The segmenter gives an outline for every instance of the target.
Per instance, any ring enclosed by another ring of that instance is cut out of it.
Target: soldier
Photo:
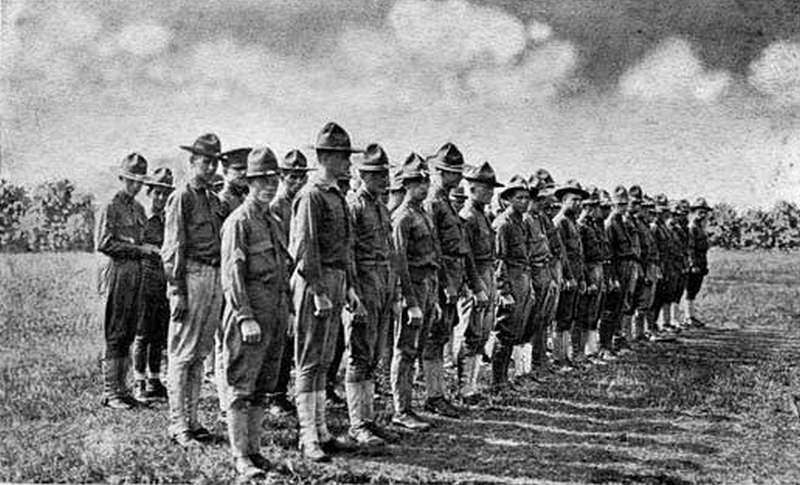
[[[201,135],[192,145],[180,147],[189,152],[190,175],[188,182],[176,189],[168,199],[165,214],[165,238],[161,253],[164,264],[170,298],[171,316],[168,332],[168,380],[170,415],[169,432],[173,441],[184,447],[191,446],[211,438],[211,433],[199,423],[197,414],[203,371],[203,360],[211,351],[215,334],[219,327],[222,301],[219,267],[220,263],[220,232],[224,211],[219,198],[210,190],[209,183],[221,158],[220,141],[215,134]]]
[[[402,182],[402,167],[397,167],[392,171],[390,179],[390,185],[388,189],[389,197],[388,196],[387,209],[389,210],[390,214],[402,204],[406,194],[406,190]]]
[[[165,274],[160,254],[154,254],[142,260],[142,289],[144,309],[141,311],[133,346],[133,361],[135,381],[134,396],[139,402],[167,398],[167,391],[160,379],[160,370],[163,350],[166,342],[170,315]],[[145,224],[143,238],[144,243],[160,249],[164,238],[164,209],[168,196],[174,189],[172,171],[167,168],[157,168],[147,182],[147,195],[151,200],[150,215]]]
[[[446,142],[435,155],[429,157],[428,162],[433,170],[432,186],[424,205],[436,228],[441,250],[439,301],[442,312],[442,319],[433,322],[422,356],[424,373],[427,387],[429,391],[424,410],[432,413],[454,418],[459,417],[459,412],[445,397],[443,361],[443,350],[451,335],[453,327],[457,321],[457,301],[463,290],[465,280],[478,305],[485,306],[488,301],[486,291],[476,273],[465,235],[462,221],[449,201],[449,192],[460,183],[463,174],[464,162],[462,154],[454,144]]]
[[[126,382],[130,347],[133,340],[142,306],[140,288],[142,281],[142,261],[158,255],[158,248],[144,242],[143,237],[146,220],[144,209],[135,199],[146,179],[147,162],[139,153],[131,153],[122,160],[118,174],[121,187],[108,204],[101,208],[98,215],[95,233],[96,251],[104,255],[98,278],[98,291],[105,299],[104,327],[105,339],[104,393],[101,405],[116,409],[130,409],[140,404],[130,394]]]
[[[427,430],[431,425],[421,419],[412,408],[412,389],[414,365],[418,355],[425,347],[432,323],[440,318],[441,310],[437,301],[438,290],[439,246],[435,227],[430,217],[423,209],[422,202],[428,197],[429,179],[426,162],[413,152],[406,159],[398,176],[405,188],[406,195],[403,202],[392,215],[393,240],[397,256],[397,268],[402,292],[403,306],[400,319],[395,322],[394,335],[394,353],[392,362],[391,375],[394,404],[393,424],[415,431]],[[429,390],[437,384],[426,380],[426,386]]]
[[[453,207],[458,214],[462,210],[469,196],[466,193],[463,184],[451,189],[449,195],[450,201]]]
[[[640,273],[640,266],[636,252],[636,234],[631,234],[634,229],[623,220],[627,211],[629,200],[627,191],[624,186],[619,186],[614,189],[612,197],[614,205],[611,213],[605,221],[604,228],[608,242],[611,258],[610,268],[614,279],[619,282],[620,290],[618,294],[609,293],[608,307],[603,313],[600,330],[601,346],[606,349],[615,350],[613,341],[614,333],[626,328],[630,330],[630,320],[634,311],[633,296]]]
[[[583,208],[581,214],[577,220],[577,224],[583,249],[586,272],[586,280],[587,291],[579,297],[576,313],[576,320],[581,331],[580,341],[582,353],[588,357],[594,357],[599,351],[599,340],[598,325],[602,301],[606,292],[606,278],[604,274],[604,267],[607,257],[602,227],[598,221],[602,221],[599,192],[596,188],[589,191],[589,197],[583,201]]]
[[[314,169],[308,167],[307,158],[300,150],[292,149],[279,162],[280,177],[281,179],[277,194],[270,204],[271,213],[279,220],[285,240],[289,239],[292,205],[295,197],[308,181],[308,173]],[[269,396],[269,413],[278,418],[284,418],[296,414],[296,406],[288,399],[288,388],[294,355],[293,340],[291,332],[287,332],[279,374],[274,393]],[[287,268],[291,268],[292,264],[291,257],[287,261]],[[290,319],[295,317],[290,314]]]
[[[598,328],[600,335],[600,349],[598,356],[605,361],[616,361],[612,345],[614,329],[602,324],[605,313],[613,310],[614,305],[618,302],[621,288],[613,270],[611,250],[604,224],[612,212],[613,205],[610,194],[605,190],[600,190],[600,217],[596,223],[603,249],[604,259],[603,267],[606,291],[602,296],[600,307],[600,321]]]
[[[225,309],[221,333],[219,391],[221,403],[226,414],[229,440],[237,472],[247,479],[262,478],[271,465],[260,453],[261,427],[264,415],[267,393],[273,390],[276,382],[288,324],[289,287],[286,263],[288,256],[286,242],[278,220],[271,215],[270,206],[277,189],[279,180],[278,161],[269,147],[258,147],[249,152],[245,175],[249,191],[243,203],[229,215],[221,230],[221,280],[225,301]]]
[[[485,211],[493,196],[495,188],[504,186],[497,182],[495,172],[487,161],[480,166],[466,170],[464,176],[468,189],[468,200],[459,212],[476,271],[487,296],[487,304],[479,304],[474,294],[470,292],[460,298],[458,303],[459,317],[458,335],[463,344],[458,348],[457,363],[460,394],[466,404],[476,404],[479,397],[478,381],[481,357],[493,326],[494,304],[496,293],[494,274],[495,252],[495,235]]]
[[[655,216],[650,225],[651,233],[660,256],[660,267],[662,278],[657,281],[655,288],[650,320],[657,325],[658,330],[670,329],[671,325],[669,307],[669,303],[677,277],[674,260],[680,257],[680,254],[676,254],[676,248],[674,244],[674,237],[667,224],[670,213],[668,198],[663,193],[655,196]]]
[[[214,173],[211,177],[209,184],[208,184],[212,193],[219,194],[223,188],[225,183],[225,179],[222,175],[218,173]]]
[[[687,279],[685,315],[685,324],[703,327],[704,323],[696,317],[694,301],[701,288],[704,277],[708,274],[707,254],[709,247],[708,237],[705,230],[706,219],[710,208],[705,198],[699,197],[690,208],[690,216],[688,228],[689,244],[689,271]]]
[[[531,239],[529,226],[524,219],[530,200],[529,188],[523,177],[513,176],[500,195],[509,205],[492,223],[496,236],[496,247],[497,261],[496,278],[499,303],[494,331],[495,343],[492,352],[492,384],[494,392],[500,392],[509,388],[507,372],[514,346],[521,344],[529,314],[533,305],[533,297],[530,279],[530,249]]]
[[[649,226],[650,221],[648,212],[651,208],[640,186],[634,185],[629,188],[630,203],[628,217],[638,236],[640,252],[639,260],[641,268],[640,278],[634,296],[635,310],[632,323],[632,340],[644,340],[649,338],[649,328],[655,326],[655,322],[648,322],[654,296],[655,286],[660,277],[659,254]]]
[[[349,436],[358,444],[369,447],[384,445],[388,434],[376,424],[374,406],[375,387],[374,383],[376,367],[387,343],[388,327],[392,322],[392,308],[395,296],[395,280],[392,269],[394,254],[389,213],[381,198],[389,186],[389,163],[387,155],[380,145],[369,144],[358,167],[361,185],[349,202],[350,219],[353,226],[356,285],[366,313],[362,316],[355,316],[345,321],[345,340],[348,353],[345,384],[350,424]]]
[[[673,210],[672,217],[667,221],[668,226],[673,232],[675,246],[680,257],[677,258],[679,271],[677,280],[671,300],[670,311],[670,318],[672,323],[678,328],[683,324],[682,320],[678,316],[681,299],[685,292],[688,280],[689,268],[689,240],[688,225],[686,217],[689,211],[689,201],[682,199],[675,203]]]
[[[555,308],[556,297],[559,290],[556,276],[553,272],[552,264],[554,259],[549,245],[549,240],[547,232],[552,225],[552,220],[544,214],[542,208],[545,198],[540,192],[536,185],[537,179],[533,178],[532,185],[529,185],[531,200],[525,219],[529,226],[531,241],[530,251],[531,277],[534,293],[537,297],[530,313],[523,341],[531,341],[531,364],[544,371],[549,363],[546,355],[548,331]]]
[[[289,250],[295,262],[292,284],[296,320],[295,324],[296,400],[300,430],[299,446],[305,456],[314,461],[326,461],[330,459],[328,453],[353,449],[346,442],[333,436],[327,428],[325,394],[327,374],[332,361],[338,336],[342,309],[346,304],[355,314],[362,311],[360,302],[353,286],[352,231],[346,201],[337,184],[339,177],[350,172],[350,155],[361,150],[352,148],[349,135],[338,124],[330,122],[323,127],[314,146],[319,164],[318,176],[303,188],[296,197],[293,206]]]
[[[585,261],[581,239],[581,235],[576,224],[576,219],[579,214],[581,201],[589,195],[576,181],[570,181],[555,190],[554,196],[562,203],[558,215],[552,220],[559,231],[565,250],[567,258],[565,267],[576,282],[574,286],[567,287],[562,291],[556,315],[556,334],[554,342],[554,355],[556,362],[562,366],[562,370],[569,370],[572,363],[572,334],[577,301],[587,290]],[[593,288],[591,292],[596,292],[597,288]]]

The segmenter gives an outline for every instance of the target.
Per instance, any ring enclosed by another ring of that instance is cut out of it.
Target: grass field
[[[297,452],[293,425],[273,422],[264,438],[264,452],[279,463],[285,483],[485,483],[578,482],[601,483],[800,483],[800,421],[792,414],[786,397],[800,389],[797,366],[800,358],[800,255],[711,252],[711,275],[698,303],[709,328],[682,334],[677,342],[652,344],[613,364],[524,386],[519,394],[470,411],[463,421],[437,420],[435,428],[426,434],[407,436],[381,455],[338,458],[324,467],[305,463]],[[135,412],[112,412],[99,406],[102,333],[94,284],[94,256],[83,254],[0,255],[0,482],[174,482],[217,483],[235,480],[224,441],[198,452],[183,452],[166,440],[166,407]],[[217,407],[210,389],[203,394],[202,418],[213,424]],[[333,412],[334,429],[343,430],[347,422],[344,409]],[[382,403],[383,417],[388,417],[389,403]]]

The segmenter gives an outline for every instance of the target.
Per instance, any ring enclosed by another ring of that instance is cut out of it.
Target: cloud
[[[761,56],[751,64],[749,82],[762,93],[771,97],[780,104],[800,104],[800,42],[782,41],[772,44],[762,52]]]
[[[136,23],[125,26],[117,37],[120,48],[129,53],[142,57],[157,54],[167,47],[171,38],[171,34],[168,29],[152,21],[145,21],[147,22]]]
[[[713,102],[723,94],[731,81],[730,75],[720,71],[708,71],[704,68],[688,42],[682,39],[672,38],[663,42],[638,64],[623,74],[619,82],[620,90],[623,95],[646,100],[697,100],[705,102]]]

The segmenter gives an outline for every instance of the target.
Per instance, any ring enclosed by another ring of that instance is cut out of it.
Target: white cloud
[[[548,40],[552,36],[553,32],[552,28],[547,24],[534,20],[529,24],[527,29],[529,38],[535,42],[542,42]]]
[[[660,99],[674,101],[692,99],[707,102],[715,101],[723,94],[730,83],[730,74],[720,71],[709,72],[705,69],[687,41],[674,37],[663,42],[645,57],[643,61],[626,72],[619,81],[620,91],[626,96],[650,100]]]
[[[119,46],[122,50],[141,57],[157,54],[166,48],[170,42],[171,34],[169,30],[158,24],[153,22],[142,22],[128,25],[120,32],[117,38]]]
[[[760,57],[751,64],[749,82],[761,92],[773,98],[779,103],[794,104],[800,104],[800,42],[781,41],[772,44],[763,51]]]

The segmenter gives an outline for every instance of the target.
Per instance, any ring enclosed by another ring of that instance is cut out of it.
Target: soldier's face
[[[494,194],[494,187],[488,184],[477,182],[470,184],[470,194],[471,198],[483,204],[489,204],[491,201]]]
[[[516,190],[509,199],[509,203],[513,208],[514,211],[519,213],[527,211],[528,207],[530,203],[530,196],[527,190]]]
[[[158,187],[154,187],[147,191],[152,203],[152,207],[154,212],[159,212],[163,210],[166,204],[167,199],[171,190],[166,188]]]
[[[417,202],[421,202],[427,197],[430,185],[430,180],[426,178],[424,179],[419,179],[415,181],[411,182],[406,185],[407,195],[411,201]]]
[[[143,186],[143,182],[124,178],[122,178],[123,182],[124,190],[129,194],[134,197],[140,192]]]
[[[249,179],[248,183],[250,188],[249,192],[260,202],[264,204],[268,204],[272,201],[276,194],[279,181],[279,177],[276,175],[269,175],[271,176],[258,177]]]
[[[306,171],[293,170],[291,171],[284,171],[281,176],[281,179],[286,187],[287,192],[292,196],[298,193],[308,180],[308,176]]]
[[[190,169],[193,176],[207,182],[211,180],[212,176],[216,173],[218,166],[218,160],[213,157],[208,157],[203,155],[193,154],[190,158]]]
[[[223,168],[223,176],[226,181],[230,184],[236,186],[241,187],[246,185],[246,181],[245,177],[246,171],[246,167],[236,166],[238,167],[231,167]]]
[[[462,173],[458,172],[452,172],[448,171],[440,170],[439,175],[443,187],[450,188],[456,187],[460,182],[462,178]]]
[[[576,213],[580,208],[581,203],[581,199],[579,195],[569,193],[565,195],[562,201],[563,208],[568,212],[572,213]]]
[[[628,207],[628,210],[630,214],[638,214],[640,211],[640,203],[636,201],[631,201]]]
[[[338,179],[349,176],[351,164],[349,152],[327,151],[318,151],[318,159],[320,163],[328,167],[334,177]]]
[[[367,191],[371,193],[371,194],[380,195],[384,194],[387,190],[389,185],[389,172],[388,171],[366,172],[364,171],[360,172],[360,177]]]

